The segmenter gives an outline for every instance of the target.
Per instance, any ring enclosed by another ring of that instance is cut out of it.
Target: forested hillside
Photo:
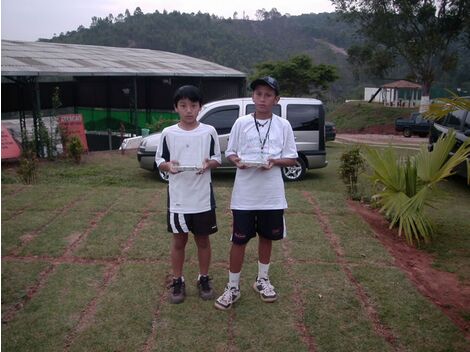
[[[311,55],[315,64],[325,63],[337,66],[341,78],[331,86],[328,98],[334,100],[362,97],[363,87],[377,85],[385,82],[362,76],[360,82],[352,73],[352,68],[348,65],[346,50],[358,39],[353,36],[354,30],[351,25],[341,20],[336,13],[308,14],[297,16],[282,15],[274,9],[263,14],[263,18],[259,20],[235,19],[226,19],[207,14],[189,14],[177,12],[157,12],[145,14],[137,8],[132,16],[129,11],[124,14],[102,18],[93,17],[89,28],[81,26],[74,31],[63,33],[50,39],[40,40],[63,43],[88,44],[110,46],[143,48],[175,52],[211,61],[252,74],[256,64],[265,61],[284,60],[296,54],[305,53]],[[464,61],[454,75],[443,77],[443,84],[450,87],[459,86],[466,81],[470,82],[470,77],[465,68],[470,64],[470,55],[463,55]],[[406,74],[406,70],[399,67],[391,79],[402,79]]]

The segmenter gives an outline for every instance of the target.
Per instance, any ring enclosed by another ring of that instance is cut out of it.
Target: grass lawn
[[[403,108],[387,107],[382,104],[376,103],[359,102],[355,101],[342,104],[333,111],[327,115],[327,119],[335,122],[338,132],[353,131],[361,132],[365,130],[369,127],[376,127],[382,125],[388,125],[392,126],[390,132],[394,130],[393,126],[396,118],[405,118],[409,116],[411,112],[416,112],[419,108]]]
[[[194,241],[188,242],[185,267],[188,297],[182,305],[170,305],[165,298],[170,271],[169,258],[170,235],[166,231],[166,186],[150,173],[139,168],[133,151],[121,156],[118,152],[91,153],[80,166],[64,162],[41,162],[38,184],[26,186],[18,182],[13,168],[2,167],[2,347],[6,351],[354,351],[469,351],[469,342],[462,331],[436,306],[418,292],[364,221],[348,207],[343,184],[338,177],[339,157],[346,147],[332,142],[328,147],[328,168],[308,172],[305,181],[285,184],[289,207],[286,213],[288,238],[274,245],[270,277],[279,293],[280,299],[272,304],[264,304],[250,286],[257,273],[257,252],[256,239],[248,245],[241,283],[242,297],[232,310],[223,313],[213,308],[213,303],[199,300],[195,283],[198,272]],[[436,208],[428,208],[436,229],[435,241],[421,249],[434,255],[434,268],[455,273],[463,283],[470,284],[470,224],[467,213],[470,208],[470,188],[456,178],[442,184],[433,199]],[[213,177],[216,195],[219,232],[211,237],[213,254],[211,272],[217,293],[221,293],[227,281],[229,241],[231,225],[229,204],[234,175],[233,171],[216,171]],[[363,176],[360,184],[364,193],[370,192]],[[469,321],[470,308],[461,314]]]

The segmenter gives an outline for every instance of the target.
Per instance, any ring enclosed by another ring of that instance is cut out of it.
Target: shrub
[[[422,146],[419,152],[414,156],[403,158],[398,158],[392,147],[382,152],[371,148],[367,148],[366,159],[373,171],[372,178],[373,182],[382,188],[375,196],[382,207],[381,210],[390,222],[390,228],[398,224],[399,235],[404,234],[407,242],[411,244],[431,241],[433,230],[431,222],[424,212],[424,208],[435,185],[454,173],[455,167],[466,160],[470,155],[470,140],[463,143],[451,157],[448,157],[456,142],[455,131],[451,131],[448,135],[442,135],[435,144],[432,152],[428,151],[426,146]]]
[[[341,155],[340,160],[339,173],[343,182],[344,182],[347,188],[348,196],[352,199],[357,199],[359,198],[357,185],[360,172],[364,171],[364,160],[360,152],[360,147],[355,146],[351,149],[346,151]]]
[[[17,171],[18,176],[22,183],[27,184],[31,184],[36,182],[38,170],[38,162],[35,153],[34,149],[29,146],[24,149],[19,163],[19,167]]]
[[[74,160],[74,162],[78,164],[81,162],[81,158],[84,151],[83,145],[79,137],[77,136],[71,136],[68,143],[67,148],[67,152],[69,157]]]
[[[151,124],[148,124],[147,127],[148,128],[152,131],[155,132],[159,132],[161,131],[166,127],[173,125],[179,122],[179,119],[169,119],[159,118]]]

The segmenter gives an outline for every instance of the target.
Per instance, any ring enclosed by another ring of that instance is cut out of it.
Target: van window
[[[291,124],[294,131],[298,131],[319,130],[320,105],[289,104],[287,107],[287,119]]]
[[[277,105],[273,106],[272,112],[276,115],[279,116],[281,116],[281,107],[278,103]],[[246,115],[253,113],[255,110],[255,104],[248,104],[246,107]]]
[[[216,130],[218,134],[226,134],[230,133],[232,127],[235,121],[239,116],[239,105],[229,105],[231,106],[226,106],[215,108],[209,111],[206,115],[201,118],[200,122],[213,126]]]

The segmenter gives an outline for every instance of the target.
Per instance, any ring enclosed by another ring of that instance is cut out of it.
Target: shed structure
[[[61,104],[61,112],[81,113],[84,118],[86,130],[108,130],[119,131],[123,124],[128,132],[145,127],[161,118],[172,116],[173,106],[172,97],[175,90],[182,85],[191,84],[199,87],[203,94],[204,102],[243,96],[246,90],[246,73],[211,62],[175,53],[156,50],[42,42],[31,42],[2,40],[2,119],[16,119],[23,120],[31,115],[36,129],[36,120],[51,113],[53,92],[58,87]]]
[[[412,107],[419,106],[420,104],[422,90],[422,86],[416,83],[405,80],[400,80],[385,84],[381,86],[382,92],[382,101],[384,105],[399,107]]]

